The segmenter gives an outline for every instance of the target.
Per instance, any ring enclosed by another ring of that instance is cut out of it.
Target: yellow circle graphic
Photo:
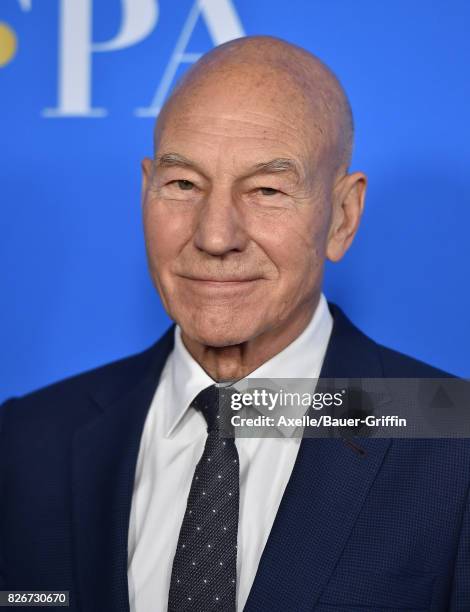
[[[12,60],[15,54],[17,47],[17,39],[15,33],[6,23],[0,21],[0,67],[4,66]]]

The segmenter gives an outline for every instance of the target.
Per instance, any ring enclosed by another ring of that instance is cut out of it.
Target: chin
[[[261,325],[257,325],[253,317],[248,321],[246,315],[243,317],[230,316],[226,311],[220,317],[213,313],[205,313],[204,317],[196,313],[191,317],[182,317],[178,322],[181,328],[188,337],[203,345],[219,348],[241,344],[252,339],[262,333]]]

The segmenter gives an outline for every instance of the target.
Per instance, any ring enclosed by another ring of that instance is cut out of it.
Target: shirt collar
[[[247,378],[319,378],[321,368],[331,333],[333,322],[325,296],[321,294],[320,299],[312,318],[308,325],[298,337],[280,352],[264,363],[251,373]],[[168,359],[165,375],[169,377],[169,383],[171,402],[164,409],[165,421],[164,430],[167,437],[173,433],[184,416],[191,402],[198,393],[215,382],[191,355],[183,343],[181,336],[181,328],[177,325],[175,329],[175,339],[174,348]]]

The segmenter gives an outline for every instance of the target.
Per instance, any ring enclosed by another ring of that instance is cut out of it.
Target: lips
[[[193,293],[207,294],[212,296],[235,295],[251,291],[257,287],[257,281],[263,280],[258,277],[256,278],[223,277],[222,279],[219,277],[191,277],[183,276],[182,278],[187,282],[187,286]]]
[[[185,279],[194,281],[216,283],[239,283],[252,282],[260,279],[260,277],[238,277],[234,276],[222,277],[207,277],[183,276]]]

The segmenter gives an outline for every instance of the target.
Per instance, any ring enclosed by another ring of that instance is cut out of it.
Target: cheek
[[[143,220],[146,245],[150,261],[155,265],[163,262],[172,261],[180,251],[191,235],[192,222],[188,215],[187,211],[178,210],[178,207],[170,207],[166,203],[154,201],[146,204],[143,211]]]
[[[302,210],[290,211],[276,217],[265,217],[262,224],[257,220],[253,220],[250,234],[276,267],[286,284],[293,285],[318,275],[321,271],[325,257],[328,222],[323,208],[311,207]]]

